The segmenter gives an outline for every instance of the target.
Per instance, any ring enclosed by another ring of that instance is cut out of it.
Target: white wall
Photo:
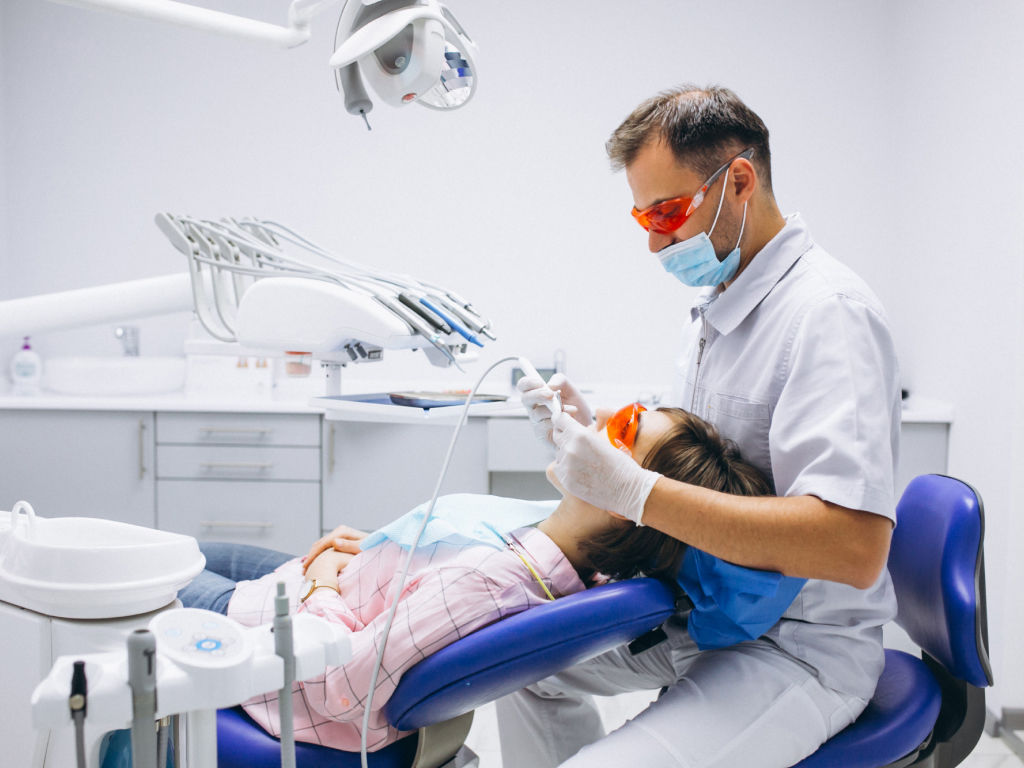
[[[639,380],[667,382],[673,338],[691,294],[664,275],[628,213],[631,201],[623,176],[610,174],[602,146],[609,133],[640,99],[684,79],[729,83],[762,112],[776,134],[779,195],[787,209],[800,205],[822,240],[864,268],[869,236],[845,214],[848,204],[881,206],[866,193],[884,159],[865,156],[859,147],[879,145],[884,94],[871,85],[882,77],[885,47],[864,4],[824,9],[810,0],[794,4],[803,20],[797,28],[770,3],[734,3],[725,11],[695,4],[677,19],[665,18],[665,2],[634,2],[624,25],[622,5],[606,2],[522,3],[462,2],[454,10],[481,46],[479,97],[462,112],[445,115],[414,107],[400,111],[381,106],[372,113],[373,132],[345,113],[327,68],[334,23],[325,15],[311,44],[282,52],[138,20],[30,0],[12,0],[3,6],[10,29],[3,59],[19,76],[10,80],[9,165],[20,191],[10,205],[10,247],[20,255],[14,296],[181,270],[182,262],[151,224],[154,211],[167,210],[212,216],[256,214],[279,218],[361,260],[432,276],[470,296],[493,319],[501,341],[491,354],[526,353],[542,365],[558,347],[567,348],[570,370],[583,379],[624,377],[627,364]],[[44,353],[112,345],[105,327],[70,339],[66,333],[39,340]],[[273,21],[283,18],[285,0],[234,5]],[[862,109],[848,109],[830,96],[837,84]],[[642,301],[625,285],[641,286],[650,299]],[[782,40],[790,54],[779,56],[774,40]]]
[[[4,275],[3,214],[11,266],[1,298],[181,271],[184,264],[151,223],[154,212],[273,216],[361,261],[434,278],[468,296],[493,319],[499,338],[484,358],[525,353],[543,366],[557,348],[567,349],[570,373],[580,381],[668,381],[674,340],[691,293],[663,273],[628,214],[631,201],[624,179],[609,172],[602,145],[610,132],[641,99],[684,80],[728,84],[762,115],[772,131],[776,191],[784,211],[801,210],[820,242],[873,284],[891,312],[908,388],[957,406],[949,469],[980,487],[988,505],[991,620],[999,686],[994,701],[1024,707],[1024,661],[1009,653],[1024,627],[1014,585],[1023,574],[1009,562],[1024,538],[1014,507],[1024,499],[1021,386],[1024,381],[1024,287],[1021,124],[1022,8],[1013,0],[963,4],[876,0],[734,0],[728,3],[588,0],[451,1],[454,12],[481,45],[479,97],[456,114],[380,107],[371,114],[372,132],[345,112],[326,65],[334,32],[330,13],[319,18],[312,42],[290,52],[35,0],[4,0],[0,6],[1,168],[8,183],[8,203],[0,213],[0,282]],[[110,351],[115,345],[106,327],[49,335],[36,341],[43,354]],[[184,316],[143,324],[144,352],[180,350]],[[207,0],[206,5],[281,22],[287,0]],[[417,360],[392,355],[385,369],[433,377]]]
[[[1024,91],[1021,53],[1024,49],[1024,6],[1011,1],[986,3],[987,12],[967,11],[964,5],[921,2],[894,4],[893,27],[896,54],[894,70],[900,73],[900,89],[890,127],[900,154],[887,187],[898,192],[891,207],[898,226],[892,248],[885,255],[900,286],[900,296],[888,306],[907,343],[902,352],[909,386],[955,403],[957,414],[951,437],[950,472],[971,482],[983,495],[988,515],[987,545],[992,648],[998,682],[991,706],[1024,706],[1024,660],[1017,651],[1024,627],[1019,586],[1024,575],[1018,554],[1024,539],[1019,510],[1022,501],[1020,424],[1022,330],[1024,326],[1024,220],[1020,213],[1024,208],[1024,150],[1020,142],[1024,108],[1017,95]]]
[[[0,299],[8,298],[9,282],[9,276],[7,264],[8,251],[7,246],[7,213],[8,209],[7,188],[7,176],[6,159],[8,155],[6,144],[6,121],[7,100],[6,92],[7,70],[5,64],[5,57],[0,53]],[[5,15],[0,11],[0,51],[5,51],[8,45],[5,34]],[[0,349],[0,364],[8,359],[4,349]]]

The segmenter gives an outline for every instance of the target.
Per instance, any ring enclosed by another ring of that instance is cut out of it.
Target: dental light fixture
[[[349,113],[362,116],[369,129],[367,115],[373,106],[364,87],[364,77],[381,100],[396,107],[415,102],[437,110],[452,110],[467,103],[476,89],[475,45],[449,10],[438,0],[345,0],[335,35],[335,51],[329,62]],[[311,18],[340,0],[291,0],[286,27],[173,0],[52,0],[67,5],[112,11],[235,37],[270,43],[291,49],[309,40]]]
[[[347,0],[339,19],[335,40],[335,52],[330,61],[348,113],[365,116],[373,108],[363,85],[363,78],[368,81],[381,100],[393,106],[416,102],[433,109],[448,110],[464,106],[476,89],[475,45],[449,10],[437,0]]]

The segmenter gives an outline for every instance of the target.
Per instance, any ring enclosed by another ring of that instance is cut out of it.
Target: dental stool
[[[470,729],[473,709],[580,662],[628,642],[661,625],[675,610],[673,591],[660,582],[646,577],[592,588],[518,613],[469,635],[435,653],[406,672],[384,709],[387,720],[399,729],[417,732],[368,756],[371,768],[436,768],[443,765],[462,766],[473,756],[467,748],[457,756]],[[278,768],[280,764],[280,742],[269,735],[237,708],[217,712],[218,768]],[[359,752],[347,752],[296,742],[297,768],[356,768],[361,765]]]
[[[981,498],[972,487],[954,478],[923,474],[909,483],[897,506],[897,518],[888,563],[898,601],[897,623],[922,650],[920,658],[887,648],[884,671],[872,699],[859,719],[793,768],[902,768],[906,766],[941,768],[958,765],[971,752],[980,737],[985,719],[984,687],[993,684],[987,646],[987,624],[983,550],[984,522]]]
[[[924,475],[910,482],[899,503],[888,565],[899,603],[897,622],[923,650],[921,659],[897,650],[886,650],[886,665],[873,698],[858,720],[793,768],[945,768],[959,764],[978,741],[984,722],[984,687],[992,683],[988,660],[983,559],[983,518],[981,500],[971,487],[948,476]],[[587,590],[520,613],[475,632],[422,661],[406,673],[384,710],[389,721],[401,730],[421,730],[370,756],[372,768],[435,768],[455,756],[469,729],[473,709],[639,636],[663,623],[674,611],[672,592],[654,579],[635,579]],[[235,709],[218,712],[218,768],[276,768],[279,764],[279,743]],[[298,768],[344,768],[360,766],[359,755],[297,743]],[[442,733],[436,749],[432,743],[437,728]]]

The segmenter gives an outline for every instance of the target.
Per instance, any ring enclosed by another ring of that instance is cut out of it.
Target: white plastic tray
[[[43,518],[35,516],[28,504],[19,501],[12,513],[0,512],[0,600],[50,616],[77,619],[115,618],[148,612],[167,605],[175,599],[177,592],[202,571],[206,561],[193,537],[107,520],[81,517]]]

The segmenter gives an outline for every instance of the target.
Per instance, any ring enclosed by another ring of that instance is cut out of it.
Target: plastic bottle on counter
[[[39,355],[30,347],[29,337],[25,336],[22,348],[11,358],[10,373],[12,381],[12,393],[16,395],[35,395],[39,392],[42,373],[42,361]]]

